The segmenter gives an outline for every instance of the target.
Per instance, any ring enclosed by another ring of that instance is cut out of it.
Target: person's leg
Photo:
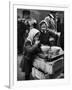
[[[25,73],[25,80],[30,80],[30,73],[26,74],[28,73]]]
[[[28,61],[26,70],[25,75],[25,80],[30,80],[30,76],[32,69],[32,63],[29,61]]]

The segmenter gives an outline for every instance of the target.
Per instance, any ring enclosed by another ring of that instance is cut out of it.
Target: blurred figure
[[[56,27],[54,19],[54,16],[52,14],[48,14],[47,18],[46,16],[44,20],[48,23],[48,28],[53,29],[51,30],[56,30],[56,28],[54,27]]]
[[[40,43],[39,38],[40,34],[39,30],[38,30],[34,28],[32,28],[29,33],[27,39],[25,40],[24,49],[25,50],[24,55],[24,64],[22,68],[22,71],[25,72],[25,80],[29,80],[30,79],[30,75],[32,71],[32,67],[33,61],[35,57],[40,51]]]
[[[60,42],[61,47],[64,51],[64,22],[62,22],[61,25],[61,31]]]
[[[60,31],[57,31],[57,25],[55,24],[57,24],[53,15],[54,14],[48,14],[47,18],[46,16],[45,19],[45,20],[49,25],[47,29],[50,33],[52,37],[53,35],[55,39],[55,45],[59,45],[59,41],[60,35],[61,34]]]
[[[40,32],[41,30],[40,40],[41,44],[48,45],[49,45],[49,33],[47,31],[48,24],[47,23],[45,20],[42,20],[40,23]]]
[[[59,13],[56,13],[56,17],[57,27],[57,31],[60,32],[61,32],[60,39],[59,38],[59,43],[62,49],[64,50],[64,16],[63,18],[64,13],[61,18],[59,15]]]
[[[46,45],[50,45],[49,38],[52,37],[54,38],[56,43],[55,42],[55,46],[57,43],[56,38],[58,38],[60,34],[60,33],[57,32],[55,28],[56,27],[52,27],[55,26],[53,19],[53,16],[52,18],[49,14],[46,18],[45,16],[45,19],[40,22],[40,29],[41,33],[40,38],[42,44]]]
[[[27,20],[30,16],[30,11],[28,10],[23,10],[22,15],[23,13],[23,17],[22,18],[18,17],[17,20],[17,24],[18,36],[18,40],[17,38],[18,45],[17,43],[18,47],[18,54],[22,54],[23,52],[23,45],[25,40],[25,36],[24,38],[26,30],[29,29],[29,25],[27,25],[25,24],[26,18]]]
[[[37,21],[33,18],[30,16],[30,11],[28,10],[24,10],[23,13],[23,23],[25,24],[26,28],[24,35],[24,41],[27,37],[29,32],[32,27],[37,28],[35,26],[37,23]]]
[[[27,37],[30,30],[33,26],[35,27],[36,27],[36,22],[37,24],[36,20],[31,17],[30,16],[30,10],[23,10],[22,15],[23,15],[21,19],[18,15],[17,21],[17,25],[18,35],[18,40],[17,38],[18,45],[17,43],[18,47],[18,54],[22,54],[23,52],[23,47],[25,40]],[[34,24],[34,25],[33,25],[33,24]]]

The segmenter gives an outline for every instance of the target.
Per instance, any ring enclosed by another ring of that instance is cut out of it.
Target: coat
[[[36,31],[33,31],[29,32],[29,35],[26,40],[24,44],[24,55],[20,66],[21,66],[23,72],[26,72],[24,73],[29,74],[31,72],[32,68],[33,61],[35,57],[37,54],[38,53],[40,52],[40,45],[38,45],[35,47],[33,47],[33,39],[36,34],[40,32],[35,29],[34,30]]]

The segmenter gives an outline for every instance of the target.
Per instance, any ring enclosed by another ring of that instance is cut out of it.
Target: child
[[[34,59],[38,52],[39,54],[40,50],[40,43],[39,38],[40,34],[39,30],[38,30],[34,28],[32,28],[29,33],[24,45],[24,52],[25,50],[24,55],[24,61],[23,70],[25,73],[25,80],[29,80],[30,78],[30,74],[32,70],[32,64]]]

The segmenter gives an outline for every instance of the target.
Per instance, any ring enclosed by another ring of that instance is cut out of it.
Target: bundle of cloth
[[[42,54],[48,55],[48,59],[40,58],[42,57],[37,56],[34,60],[32,71],[32,76],[35,77],[39,78],[40,79],[45,79],[45,75],[48,75],[46,74],[50,75],[54,74],[54,73],[62,68],[63,68],[64,64],[64,58],[63,54],[64,54],[63,50],[59,47],[55,46],[49,47],[51,46],[43,46],[42,44],[41,49],[43,52]]]

